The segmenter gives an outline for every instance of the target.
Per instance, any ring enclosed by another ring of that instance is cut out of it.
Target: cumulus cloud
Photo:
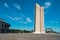
[[[47,8],[51,6],[51,3],[50,2],[46,2],[44,8]]]
[[[20,10],[21,9],[20,5],[16,4],[15,3],[14,7]]]
[[[7,3],[4,3],[4,6],[9,7]]]

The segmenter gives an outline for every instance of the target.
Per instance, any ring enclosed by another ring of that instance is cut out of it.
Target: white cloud
[[[51,6],[51,3],[50,2],[46,2],[44,8],[47,8]]]
[[[26,21],[19,22],[25,24],[30,23],[33,21],[28,17],[26,17]]]
[[[22,21],[18,23],[24,23]]]
[[[50,21],[50,23],[55,23],[52,21]]]
[[[23,23],[23,21],[18,22],[21,24],[27,24],[29,22],[25,21]]]
[[[14,17],[15,20],[19,21],[21,18],[22,17]]]
[[[58,24],[60,22],[56,21],[50,21],[50,23],[54,23]]]
[[[20,5],[16,4],[15,3],[14,7],[20,10],[21,9]]]
[[[58,21],[55,22],[58,23]]]
[[[32,22],[32,21],[28,16],[26,19],[27,22]]]
[[[15,20],[13,17],[9,16],[8,16],[11,20]]]
[[[44,14],[47,14],[49,12],[45,11]]]
[[[7,3],[4,3],[4,6],[9,7]]]
[[[25,15],[22,16],[25,17]]]
[[[9,16],[7,17],[14,21],[18,21],[19,23],[24,24],[31,23],[32,22],[31,18],[27,17],[22,19],[22,17],[15,17]],[[25,21],[25,19],[26,19],[26,20]],[[20,20],[21,20],[21,21],[20,22]]]
[[[21,17],[16,17],[8,16],[11,20],[15,20],[18,21],[22,19]]]
[[[27,22],[24,22],[24,24],[27,24]]]

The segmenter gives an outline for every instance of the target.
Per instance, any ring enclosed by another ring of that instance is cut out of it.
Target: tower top
[[[36,6],[40,7],[41,6],[37,3],[36,2]]]

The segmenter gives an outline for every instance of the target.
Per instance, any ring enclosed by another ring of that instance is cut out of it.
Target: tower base
[[[33,32],[33,34],[39,34],[44,33],[46,32]]]

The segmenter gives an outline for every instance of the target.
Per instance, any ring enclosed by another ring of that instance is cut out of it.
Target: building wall
[[[1,21],[0,22],[0,33],[5,33],[9,31],[9,27],[10,25],[8,23]]]
[[[37,3],[36,6],[36,14],[35,25],[35,32],[40,32],[40,7]]]

